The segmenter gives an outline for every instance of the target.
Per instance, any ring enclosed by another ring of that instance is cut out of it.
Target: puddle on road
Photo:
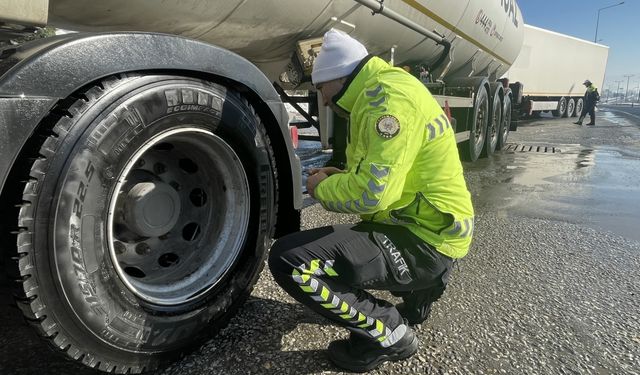
[[[507,214],[512,213],[537,218],[548,218],[604,228],[629,238],[640,240],[640,234],[637,229],[640,225],[640,156],[613,148],[583,148],[578,145],[561,145],[562,153],[553,154],[530,152],[501,152],[488,159],[482,159],[475,163],[464,165],[474,197],[474,204],[478,210],[492,210]]]

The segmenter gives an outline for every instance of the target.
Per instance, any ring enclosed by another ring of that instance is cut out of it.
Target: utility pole
[[[628,91],[629,83],[629,79],[635,75],[632,74],[630,75],[625,75],[623,76],[627,78],[627,84],[624,99],[625,103],[627,101]]]
[[[613,81],[613,83],[617,83],[618,85],[618,87],[613,95],[614,101],[619,104],[620,94],[620,84],[624,81]]]
[[[620,81],[613,81],[618,84],[617,89],[614,96],[616,98],[616,102],[617,102],[619,98],[620,84],[624,81],[618,80]]]
[[[612,5],[598,9],[597,22],[596,27],[596,31],[594,40],[594,44],[598,42],[598,31],[599,23],[600,13],[602,10],[618,6],[624,4],[624,1],[620,2],[620,3]]]

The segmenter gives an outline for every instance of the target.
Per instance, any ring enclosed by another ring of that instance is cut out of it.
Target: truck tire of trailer
[[[576,102],[574,114],[575,117],[580,117],[582,114],[584,107],[584,102],[583,97],[578,97],[580,98],[576,98]]]
[[[54,349],[88,366],[109,372],[138,373],[151,370],[183,355],[226,325],[248,296],[264,264],[264,258],[275,230],[284,233],[300,228],[292,200],[297,165],[287,158],[288,140],[283,136],[281,122],[266,104],[279,99],[262,74],[243,59],[221,49],[181,38],[149,34],[113,35],[61,38],[40,43],[51,45],[21,64],[21,70],[0,81],[2,92],[23,88],[27,99],[37,93],[26,82],[40,80],[38,87],[46,87],[37,97],[61,98],[33,125],[33,134],[13,159],[2,193],[2,212],[14,212],[16,216],[2,219],[3,240],[11,229],[16,249],[4,252],[17,306],[29,323]],[[245,67],[241,74],[257,79],[243,84],[240,78],[190,66],[187,56],[209,56],[216,64]],[[67,70],[88,64],[96,74],[77,78],[85,83],[62,95],[65,85],[74,86]],[[123,46],[139,53],[130,62],[121,54]],[[120,62],[100,64],[101,56],[118,56]],[[158,69],[157,61],[173,62],[173,69]]]
[[[497,150],[501,150],[504,149],[507,143],[511,127],[512,117],[512,97],[510,89],[506,89],[503,99],[503,105],[501,123],[498,131],[498,135]]]
[[[501,130],[504,106],[504,90],[502,84],[499,82],[494,82],[489,85],[490,89],[490,111],[489,120],[487,123],[487,128],[484,148],[481,156],[486,157],[493,155],[498,147]]]
[[[469,135],[468,139],[458,144],[459,153],[462,160],[472,162],[474,162],[483,155],[483,150],[487,142],[487,134],[491,115],[490,108],[489,85],[485,79],[470,78],[459,80],[449,84],[454,87],[469,87],[473,96],[473,104],[471,108],[454,108],[452,111],[454,119],[456,117],[458,131],[462,130],[467,131]]]
[[[575,116],[575,98],[571,97],[567,99],[567,110],[565,114],[565,117],[569,117],[570,118]]]
[[[567,109],[567,98],[565,97],[560,97],[557,102],[557,109],[552,111],[552,115],[555,117],[566,117]]]

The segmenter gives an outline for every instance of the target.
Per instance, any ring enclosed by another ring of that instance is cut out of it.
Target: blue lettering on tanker
[[[517,16],[517,8],[515,0],[500,0],[501,4],[501,5],[504,9],[508,17],[510,17],[512,21],[516,28],[519,26]]]
[[[483,31],[488,35],[497,39],[502,43],[503,37],[497,29],[497,24],[485,13],[483,9],[481,9],[476,17],[475,23],[480,25]]]

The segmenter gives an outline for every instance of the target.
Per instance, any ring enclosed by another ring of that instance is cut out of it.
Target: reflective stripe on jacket
[[[345,173],[335,174],[322,181],[315,189],[315,196],[325,208],[332,211],[359,214],[363,220],[402,225],[444,254],[453,258],[463,257],[469,251],[474,225],[474,212],[463,174],[453,129],[441,108],[422,83],[403,69],[392,67],[380,58],[369,56],[363,60],[350,77],[342,91],[333,98],[335,104],[350,113],[349,141],[347,148],[347,169]]]
[[[595,85],[591,84],[592,85],[588,86],[585,92],[584,97],[584,102],[585,106],[589,108],[596,105],[598,95],[597,91],[597,87]]]

